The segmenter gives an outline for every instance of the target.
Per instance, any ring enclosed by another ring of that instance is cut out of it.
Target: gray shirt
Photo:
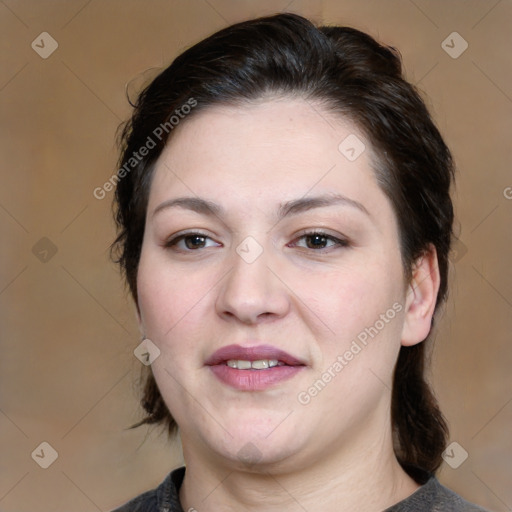
[[[406,499],[385,510],[384,512],[486,512],[485,510],[464,500],[454,492],[441,485],[435,476],[431,476],[424,485]],[[142,494],[111,512],[184,512],[179,500],[179,492],[185,473],[185,468],[181,467],[171,472],[161,484],[155,489]]]

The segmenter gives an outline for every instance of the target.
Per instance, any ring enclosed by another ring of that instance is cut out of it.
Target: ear
[[[413,268],[412,277],[408,287],[405,303],[405,314],[401,340],[402,346],[411,346],[421,342],[427,337],[431,329],[432,323],[432,318],[434,313],[440,282],[440,278],[438,266],[437,253],[434,246],[430,245],[428,251],[414,263]]]

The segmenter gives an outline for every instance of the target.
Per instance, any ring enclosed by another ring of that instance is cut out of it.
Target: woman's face
[[[295,466],[357,447],[372,450],[369,442],[388,433],[393,369],[401,343],[407,306],[396,219],[389,201],[377,184],[371,166],[369,143],[352,124],[325,112],[322,107],[297,99],[273,99],[246,106],[210,108],[181,123],[157,163],[151,187],[138,278],[141,330],[162,351],[151,367],[170,412],[180,427],[185,457],[213,457],[230,464],[254,463]]]

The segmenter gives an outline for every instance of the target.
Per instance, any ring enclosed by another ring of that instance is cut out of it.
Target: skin
[[[388,199],[378,186],[372,170],[371,145],[350,122],[325,111],[323,107],[295,98],[269,98],[243,106],[217,106],[196,114],[180,124],[157,163],[151,187],[138,278],[139,328],[162,352],[151,366],[164,400],[179,425],[187,471],[179,496],[184,509],[209,510],[338,510],[341,502],[345,511],[381,511],[411,494],[419,487],[401,468],[393,453],[390,420],[392,373],[401,346],[422,342],[428,334],[439,283],[435,249],[416,262],[411,283],[404,280],[396,218]],[[268,343],[304,361],[306,367],[293,378],[261,392],[238,391],[220,382],[203,363],[215,350],[232,343],[248,346]],[[298,393],[307,390],[350,346],[356,337],[396,303],[402,309],[306,406],[297,401]],[[344,202],[316,207],[278,219],[278,210],[285,202],[314,197],[331,197],[337,193],[362,206]],[[223,211],[211,216],[180,205],[156,210],[165,201],[183,197],[197,197],[216,203]],[[357,134],[367,149],[352,163],[337,148],[349,134]],[[251,264],[243,260],[235,249],[250,235],[261,246],[262,254]],[[166,243],[184,232],[200,232],[205,238],[188,238],[166,247]],[[332,239],[305,237],[304,233],[320,230],[347,243],[341,245]]]

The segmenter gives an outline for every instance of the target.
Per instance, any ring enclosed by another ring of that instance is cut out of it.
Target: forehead
[[[157,163],[150,195],[150,206],[179,194],[206,196],[216,199],[239,197],[247,207],[256,200],[261,204],[267,201],[271,204],[301,197],[307,194],[338,192],[359,201],[365,200],[374,203],[376,208],[386,199],[377,185],[374,175],[370,145],[353,123],[326,110],[322,105],[301,99],[275,98],[236,106],[215,106],[196,113],[176,128]]]

